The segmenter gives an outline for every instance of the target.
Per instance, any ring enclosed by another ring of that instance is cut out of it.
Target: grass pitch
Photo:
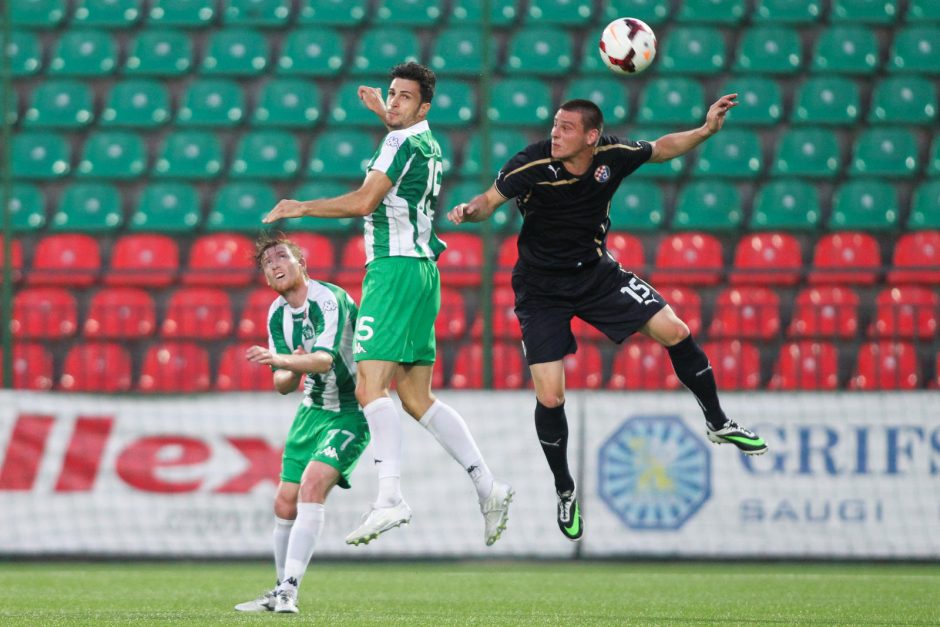
[[[44,625],[213,624],[256,624],[287,621],[331,625],[659,625],[682,624],[940,625],[940,565],[627,563],[561,562],[314,563],[301,587],[300,615],[240,614],[231,609],[236,603],[253,598],[273,580],[272,566],[258,563],[119,563],[0,562],[0,624]]]

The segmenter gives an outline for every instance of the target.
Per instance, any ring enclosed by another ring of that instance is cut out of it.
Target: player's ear
[[[419,107],[418,111],[418,115],[423,118],[427,116],[428,112],[431,107],[431,102],[423,102]]]
[[[601,134],[600,129],[591,129],[587,134],[586,138],[589,145],[596,146],[600,138]]]

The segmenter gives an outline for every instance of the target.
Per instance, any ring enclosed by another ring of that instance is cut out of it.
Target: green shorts
[[[350,488],[349,477],[370,439],[367,421],[361,411],[344,413],[337,413],[301,404],[297,411],[286,442],[282,459],[281,481],[300,484],[304,470],[311,461],[318,461],[336,468],[340,474],[338,485],[343,488]]]
[[[372,261],[367,267],[359,310],[353,350],[355,361],[379,360],[408,364],[429,365],[434,363],[436,355],[435,323],[440,307],[440,280],[436,263],[431,260],[405,257],[382,257]]]

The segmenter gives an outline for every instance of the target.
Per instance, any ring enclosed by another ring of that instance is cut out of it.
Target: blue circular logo
[[[710,498],[710,453],[703,440],[694,433],[676,416],[638,416],[626,420],[606,441],[600,449],[598,466],[600,495],[606,504],[629,528],[639,530],[677,530]]]

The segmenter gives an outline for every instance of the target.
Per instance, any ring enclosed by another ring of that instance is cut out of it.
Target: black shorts
[[[515,312],[521,326],[524,350],[528,365],[559,360],[577,351],[577,343],[571,329],[571,319],[576,316],[593,326],[619,344],[646,324],[648,320],[667,304],[661,295],[647,283],[632,273],[625,270],[609,256],[604,256],[595,264],[581,269],[562,272],[538,272],[519,264],[512,271],[512,285],[515,296]]]

